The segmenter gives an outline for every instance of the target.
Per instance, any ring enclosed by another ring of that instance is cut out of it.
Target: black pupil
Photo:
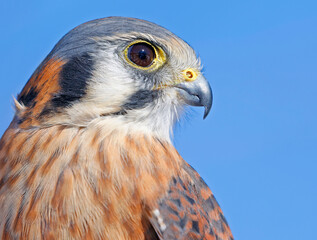
[[[139,58],[142,60],[146,60],[147,54],[145,50],[143,48],[139,53]]]
[[[139,66],[143,67],[147,67],[151,65],[155,57],[155,52],[152,46],[146,43],[136,43],[129,48],[128,53],[128,58],[134,63]]]

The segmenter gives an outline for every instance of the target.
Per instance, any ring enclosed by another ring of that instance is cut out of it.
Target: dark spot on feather
[[[93,59],[89,54],[85,53],[85,54],[71,58],[63,67],[61,71],[59,84],[61,88],[60,92],[55,95],[52,100],[53,107],[67,107],[72,103],[82,98],[86,93],[87,88],[89,80],[92,76],[94,68],[94,63]],[[49,112],[48,108],[43,110],[44,114],[45,113]]]
[[[172,180],[174,185],[176,185],[177,181],[175,177],[174,176]]]
[[[154,90],[139,90],[130,97],[125,104],[122,105],[122,108],[126,110],[139,109],[143,108],[144,107],[158,98],[159,94],[159,91]]]
[[[183,218],[181,218],[180,223],[180,227],[183,229],[185,226],[187,222],[187,217],[186,216]]]
[[[198,222],[199,221],[192,221],[192,228],[195,232],[200,233]]]
[[[102,117],[111,116],[115,116],[124,115],[128,113],[123,109],[117,112],[107,113],[99,115]]]
[[[0,181],[0,191],[6,182],[7,180],[7,178],[5,175]]]
[[[40,116],[44,116],[49,114],[53,112],[52,110],[53,110],[52,106],[48,105],[47,106],[46,105],[42,111],[41,110]],[[21,119],[21,124],[24,120],[25,119]]]
[[[176,203],[177,206],[180,207],[182,206],[181,203],[180,199],[173,199],[173,202]]]
[[[178,180],[181,185],[183,189],[183,190],[187,191],[188,190],[186,186],[182,180],[182,179],[179,178]]]
[[[168,206],[167,208],[169,212],[173,213],[174,215],[179,216],[179,213],[177,211],[172,208]]]
[[[228,227],[228,223],[223,214],[220,212],[219,214],[221,219],[226,226]]]
[[[195,204],[195,200],[187,195],[185,195],[186,199],[191,203],[189,204],[193,204],[191,205]]]
[[[35,87],[32,86],[27,92],[28,93],[23,94],[18,96],[18,101],[27,107],[33,106],[35,105],[35,101],[34,101],[38,94],[38,92],[35,88]]]
[[[212,210],[215,208],[214,202],[211,198],[210,196],[205,202]]]

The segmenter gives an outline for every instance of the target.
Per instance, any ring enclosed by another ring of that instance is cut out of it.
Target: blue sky
[[[12,99],[22,88],[32,73],[60,38],[76,25],[92,19],[109,16],[128,16],[150,20],[167,28],[187,41],[199,54],[204,65],[205,75],[210,82],[214,92],[214,104],[210,114],[206,120],[202,121],[203,109],[195,109],[176,127],[175,144],[181,154],[204,178],[214,193],[224,212],[236,239],[252,240],[295,239],[316,239],[317,193],[317,43],[317,1],[298,1],[283,0],[277,1],[143,1],[40,1],[2,0],[0,4],[0,26],[1,30],[0,47],[0,79],[2,86],[0,90],[0,136],[5,131],[13,116]]]

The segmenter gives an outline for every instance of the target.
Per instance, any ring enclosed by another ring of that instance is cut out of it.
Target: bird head
[[[173,125],[187,105],[205,107],[204,119],[208,114],[212,103],[212,92],[209,84],[201,73],[201,64],[194,51],[187,43],[167,30],[153,23],[137,19],[118,17],[111,17],[96,20],[82,24],[69,32],[60,40],[34,73],[18,97],[16,118],[21,127],[43,127],[58,124],[72,126],[88,127],[94,125],[124,129],[128,131],[141,131],[150,132],[160,137],[168,139]]]

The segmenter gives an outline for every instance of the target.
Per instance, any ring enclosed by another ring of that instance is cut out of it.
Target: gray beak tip
[[[203,120],[205,120],[209,113],[210,112],[206,109],[205,108],[204,117],[203,115]]]
[[[203,104],[205,108],[203,119],[205,119],[208,115],[210,112],[212,106],[213,98],[212,92],[210,88],[210,94],[208,99],[206,99],[206,100]]]

